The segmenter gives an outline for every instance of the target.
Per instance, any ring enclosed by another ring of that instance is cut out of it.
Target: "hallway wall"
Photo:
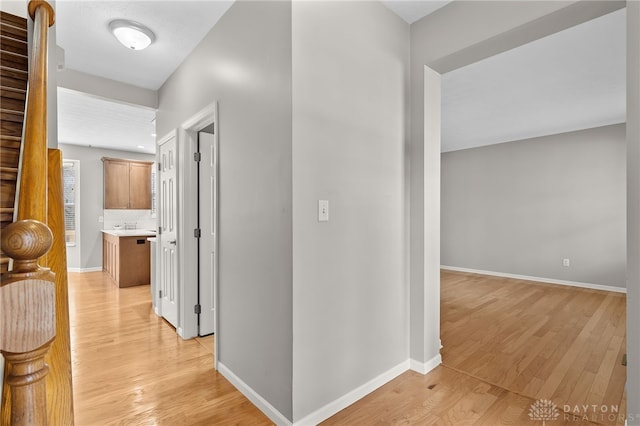
[[[293,268],[294,278],[293,319],[294,335],[293,358],[294,420],[298,421],[382,375],[408,360],[408,202],[407,133],[409,50],[409,26],[379,2],[293,2]],[[329,222],[317,222],[317,200],[329,200]],[[302,424],[313,423],[319,419],[312,417]]]
[[[284,416],[292,418],[291,384],[292,380],[292,313],[291,100],[291,3],[285,2],[237,1],[160,89],[156,128],[160,139],[209,104],[218,101],[219,176],[219,321],[217,337],[219,341],[219,361]],[[182,164],[191,164],[186,158]]]

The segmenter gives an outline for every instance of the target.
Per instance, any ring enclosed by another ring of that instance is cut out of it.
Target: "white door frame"
[[[194,231],[198,226],[197,198],[198,194],[194,189],[198,186],[197,165],[194,158],[198,145],[198,132],[215,122],[214,143],[219,153],[217,102],[213,102],[180,125],[180,142],[179,153],[182,160],[179,170],[180,176],[179,183],[180,193],[178,198],[180,202],[178,216],[181,220],[179,224],[179,234],[178,241],[182,245],[181,257],[180,282],[186,284],[181,286],[181,312],[182,338],[196,337],[198,333],[197,315],[194,311],[194,307],[198,302],[198,241],[194,236]],[[219,337],[218,316],[218,290],[217,273],[214,279],[214,305],[215,312],[214,327],[216,334],[214,352],[214,368],[217,368]],[[215,264],[214,269],[218,271],[219,250],[216,246]],[[215,212],[217,218],[219,212]]]
[[[441,202],[441,75],[433,69],[425,65],[423,70],[424,88],[423,100],[424,104],[424,150],[423,157],[424,225],[423,253],[424,257],[423,283],[424,287],[422,305],[425,327],[423,334],[423,364],[418,363],[418,371],[424,374],[442,363],[441,353],[440,322],[441,295],[440,290],[440,268],[441,218],[440,214]]]

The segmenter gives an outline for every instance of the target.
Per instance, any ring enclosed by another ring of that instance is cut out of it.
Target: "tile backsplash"
[[[124,210],[108,209],[103,211],[104,217],[103,229],[109,230],[114,228],[115,225],[121,225],[124,230],[125,224],[135,224],[135,229],[155,230],[157,227],[157,222],[155,217],[152,217],[151,210]]]

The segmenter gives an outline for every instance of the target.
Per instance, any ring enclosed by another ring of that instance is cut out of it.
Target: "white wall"
[[[425,286],[425,216],[424,180],[424,64],[440,72],[470,63],[486,54],[557,30],[567,19],[583,15],[562,9],[575,2],[454,2],[411,27],[411,133],[407,136],[407,92],[400,80],[406,77],[406,25],[375,2],[288,2],[237,2],[159,92],[158,133],[164,135],[213,101],[219,101],[220,175],[220,362],[288,419],[301,419],[410,357],[426,359],[438,355],[439,324],[415,325],[434,314],[423,301],[408,313],[409,293],[407,286],[407,233],[410,229],[411,295],[417,287],[425,298],[439,298]],[[317,199],[330,200],[330,222],[316,222]],[[407,222],[408,178],[410,182],[410,228]],[[374,121],[383,114],[385,122]]]
[[[627,243],[627,335],[628,364],[627,369],[627,411],[630,425],[640,425],[640,273],[640,94],[640,1],[629,1],[627,5],[627,159],[627,216],[628,220]]]
[[[158,135],[162,137],[211,103],[218,101],[219,181],[219,320],[218,332],[219,362],[283,415],[291,420],[292,346],[291,124],[291,3],[285,2],[240,1],[235,3],[160,89],[156,127]],[[196,207],[184,206],[187,211]],[[185,264],[194,259],[184,259]]]
[[[155,156],[147,154],[103,149],[60,143],[59,147],[63,154],[63,159],[80,160],[80,238],[76,245],[67,247],[67,257],[68,267],[82,270],[102,267],[102,234],[103,224],[98,221],[99,216],[104,216],[103,203],[103,165],[101,158],[106,157],[133,159],[148,161],[155,161]]]
[[[408,25],[378,2],[293,2],[293,9],[293,318],[293,386],[294,420],[299,420],[408,359],[408,346],[407,215],[406,118],[408,102]],[[329,222],[317,222],[317,203],[319,199],[330,200]]]
[[[626,272],[626,153],[625,124],[597,128],[444,153],[442,159],[442,264],[455,267],[625,288]],[[570,267],[563,267],[563,258],[570,258]]]
[[[25,18],[28,18],[28,13],[27,8],[28,0],[3,0],[0,6],[0,10],[13,15],[18,16]]]
[[[441,73],[455,69],[601,15],[623,7],[625,2],[593,1],[564,1],[550,2],[530,1],[508,2],[479,1],[475,2],[453,2],[411,25],[411,119],[410,146],[411,158],[410,259],[410,281],[412,304],[410,320],[411,328],[411,359],[429,359],[438,354],[439,325],[434,322],[424,325],[426,304],[414,304],[414,296],[429,292],[432,297],[440,297],[433,289],[438,288],[436,284],[425,279],[426,261],[436,264],[434,256],[425,257],[425,238],[433,238],[425,233],[425,222],[433,212],[425,211],[424,189],[425,163],[424,130],[425,122],[423,69],[425,65]]]

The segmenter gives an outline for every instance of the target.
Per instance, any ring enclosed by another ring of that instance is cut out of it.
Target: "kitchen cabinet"
[[[155,235],[141,230],[140,235],[117,235],[117,232],[103,231],[103,270],[117,283],[118,287],[128,287],[140,285],[146,285],[151,283],[150,243],[147,237]]]
[[[151,209],[151,180],[152,162],[139,161],[104,157],[102,160],[104,169],[104,209]]]

